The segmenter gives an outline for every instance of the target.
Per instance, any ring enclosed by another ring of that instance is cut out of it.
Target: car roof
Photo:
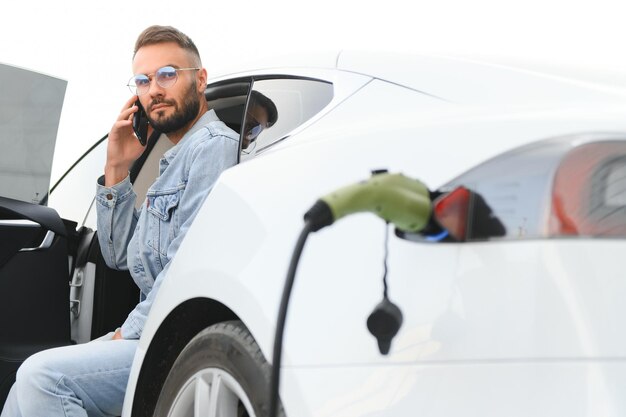
[[[344,50],[309,53],[299,53],[265,58],[244,64],[247,72],[229,71],[216,78],[220,80],[242,76],[265,74],[298,75],[307,69],[336,70],[361,74],[412,89],[427,95],[454,103],[480,106],[509,105],[526,107],[551,106],[561,103],[572,105],[579,103],[587,105],[591,103],[623,102],[626,97],[626,90],[574,76],[529,69],[528,65],[503,63],[465,57],[434,55],[423,55],[393,52]]]
[[[371,53],[363,51],[343,51],[337,59],[337,69],[363,74],[410,88],[454,103],[485,106],[506,104],[535,106],[559,103],[582,103],[615,101],[622,102],[626,96],[624,91],[604,85],[570,77],[561,76],[514,66],[460,57],[429,55],[415,55],[395,53]]]

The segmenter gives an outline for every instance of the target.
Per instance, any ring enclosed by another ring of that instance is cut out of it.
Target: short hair
[[[183,49],[191,53],[197,60],[197,64],[201,67],[201,61],[199,52],[195,44],[188,36],[172,26],[164,26],[154,25],[145,29],[139,36],[136,41],[133,54],[133,58],[141,47],[155,44],[171,42],[175,43]]]
[[[271,127],[277,121],[278,115],[277,107],[271,99],[259,92],[253,89],[250,94],[249,108],[258,104],[266,110],[268,115],[268,126],[266,127]]]

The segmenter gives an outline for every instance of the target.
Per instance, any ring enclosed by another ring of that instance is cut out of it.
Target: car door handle
[[[18,251],[20,252],[25,252],[43,250],[50,248],[56,235],[52,230],[48,230],[41,243],[37,247],[23,248]],[[30,220],[22,219],[15,220],[0,220],[0,226],[21,227],[35,227],[39,228],[42,226],[37,223]]]
[[[40,245],[36,247],[27,248],[23,248],[18,251],[20,252],[26,252],[44,250],[50,248],[55,237],[55,233],[49,230],[48,230],[42,241]]]

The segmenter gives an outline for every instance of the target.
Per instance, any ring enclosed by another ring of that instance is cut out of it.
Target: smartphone
[[[143,107],[139,100],[135,100],[135,105],[138,106],[138,111],[134,113],[133,120],[133,127],[134,131],[138,138],[140,143],[145,146],[147,141],[148,127],[148,119]]]

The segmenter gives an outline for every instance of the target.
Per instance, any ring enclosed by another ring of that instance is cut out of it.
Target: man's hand
[[[112,338],[112,340],[119,340],[123,339],[122,332],[121,334],[121,329],[117,329],[114,334]]]
[[[144,148],[137,139],[132,127],[133,117],[138,108],[134,104],[138,96],[134,96],[126,102],[120,113],[109,134],[107,152],[107,159],[105,167],[105,186],[111,186],[116,184],[123,180],[128,174],[129,169],[131,165],[141,154]]]

